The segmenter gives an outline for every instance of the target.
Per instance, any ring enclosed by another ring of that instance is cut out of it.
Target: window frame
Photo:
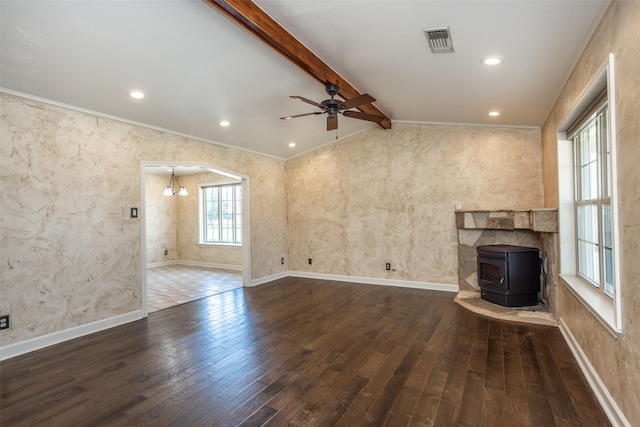
[[[615,294],[612,279],[611,286],[611,293],[607,292],[606,268],[605,251],[606,247],[604,216],[604,206],[611,206],[610,169],[611,152],[608,131],[610,121],[608,103],[606,97],[596,105],[593,113],[582,119],[574,133],[568,137],[573,145],[575,171],[574,182],[575,205],[574,214],[576,240],[576,275],[607,297],[613,299]],[[596,240],[595,242],[580,238],[580,207],[591,206],[595,207],[597,227]],[[597,274],[593,274],[591,277],[585,274],[581,264],[581,241],[597,246],[598,251]],[[595,161],[596,170],[595,197],[585,198],[585,183],[583,169]],[[595,129],[595,160],[590,159],[587,164],[583,163],[584,155],[583,137],[593,125]],[[612,254],[616,251],[611,243]]]
[[[211,246],[242,246],[242,241],[244,237],[243,224],[243,204],[242,183],[237,181],[230,181],[226,182],[219,182],[199,184],[199,244]],[[206,191],[211,188],[218,188],[218,235],[219,241],[207,241],[207,215],[206,211],[207,207]],[[233,241],[223,241],[222,238],[223,233],[221,209],[222,199],[222,189],[231,187],[234,188],[232,200],[232,227]],[[240,198],[235,197],[238,190],[240,191]],[[240,230],[240,240],[238,240],[237,231]],[[239,205],[240,213],[236,212]]]
[[[559,247],[559,277],[561,282],[594,316],[616,339],[622,332],[622,297],[623,293],[620,273],[618,215],[616,140],[615,65],[615,56],[612,52],[596,72],[565,117],[558,122],[557,132]],[[606,89],[609,119],[608,124],[608,132],[610,155],[610,167],[608,173],[611,207],[611,236],[613,252],[613,298],[608,297],[578,275],[577,254],[577,231],[576,224],[575,163],[573,143],[567,136],[573,133],[572,124],[578,121],[578,117],[586,111],[603,89]]]

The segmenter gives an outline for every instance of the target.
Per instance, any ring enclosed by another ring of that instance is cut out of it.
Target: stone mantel
[[[556,249],[558,245],[558,216],[557,209],[532,209],[528,210],[459,210],[455,212],[458,235],[458,271],[459,287],[461,291],[480,291],[477,279],[477,261],[476,248],[482,245],[505,244],[540,248],[542,259],[548,259],[546,277],[541,296],[551,310],[555,312],[556,297],[555,299],[556,286],[554,279],[554,272],[558,269]]]
[[[488,210],[456,211],[456,225],[458,229],[477,230],[530,230],[536,232],[544,232],[557,233],[558,229],[558,220],[557,209],[532,209],[530,210]]]

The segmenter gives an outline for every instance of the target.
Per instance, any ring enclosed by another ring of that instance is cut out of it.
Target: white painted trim
[[[598,291],[590,284],[580,277],[575,275],[566,275],[560,274],[559,276],[561,281],[569,290],[585,307],[612,335],[616,339],[620,338],[621,330],[617,329],[615,325],[615,320],[614,305],[609,297]]]
[[[0,361],[66,341],[114,327],[147,317],[146,311],[138,310],[129,313],[79,326],[6,346],[0,348]],[[453,285],[411,281],[350,276],[292,271],[294,272],[282,272],[252,280],[248,286],[253,287],[287,277],[295,277],[378,285],[421,289],[451,292],[456,293],[459,289],[458,285]],[[192,262],[186,265],[212,264]],[[190,262],[180,260],[180,264]]]
[[[584,353],[562,317],[559,320],[559,329],[587,380],[591,388],[606,414],[609,420],[614,427],[631,427],[631,425],[622,412],[611,395]]]
[[[242,264],[243,286],[251,286],[252,274],[251,239],[251,201],[250,180],[249,176],[241,175],[242,195],[242,230],[243,234],[242,239]]]
[[[379,125],[372,125],[363,129],[353,132],[349,134],[340,136],[338,139],[331,140],[327,142],[322,143],[307,150],[297,153],[286,159],[288,161],[305,155],[311,153],[340,142],[347,139],[364,132],[374,128]]]
[[[446,122],[426,121],[404,120],[393,120],[392,123],[413,124],[429,125],[446,126],[453,126],[474,127],[497,128],[521,129],[525,129],[540,130],[542,126],[532,125],[514,125],[478,123],[458,122]]]
[[[615,335],[622,333],[622,297],[623,291],[621,282],[619,232],[618,212],[616,123],[615,74],[615,54],[609,53],[606,59],[594,74],[564,118],[560,122],[556,130],[557,140],[559,205],[560,275],[582,304],[586,307]],[[593,299],[580,294],[580,286],[575,286],[579,282],[570,278],[577,275],[575,218],[574,201],[574,158],[572,142],[567,139],[566,130],[600,91],[607,87],[609,115],[609,124],[608,129],[611,147],[611,169],[610,174],[612,192],[610,196],[612,211],[612,225],[614,266],[614,298],[610,303],[612,310],[607,309],[603,312],[598,309],[601,304],[592,305]]]
[[[142,306],[142,313],[144,317],[148,316],[148,300],[147,277],[147,267],[146,263],[148,259],[147,250],[147,245],[146,218],[147,214],[146,209],[146,183],[145,162],[140,162],[140,205],[138,218],[140,223],[140,243],[141,247],[139,269],[140,267],[141,275],[140,291]]]
[[[257,279],[253,279],[250,286],[252,287],[257,286],[273,281],[284,278],[289,276],[288,272],[279,272],[281,273],[277,273],[259,278]]]
[[[284,158],[252,150],[245,148],[227,144],[221,142],[184,133],[165,128],[160,127],[119,117],[80,107],[32,95],[2,87],[0,87],[0,92],[30,100],[71,110],[128,124],[158,131],[178,136],[195,140],[254,154],[279,160],[287,160]]]
[[[339,281],[346,282],[388,286],[412,288],[430,290],[452,292],[456,293],[460,290],[458,285],[443,284],[401,280],[364,277],[341,275],[314,273],[310,272],[290,271],[287,276],[294,277]]]
[[[0,347],[0,360],[4,360],[50,346],[97,332],[135,321],[146,317],[141,310],[137,310],[128,313],[104,319],[37,337],[5,346]]]
[[[611,172],[609,178],[611,181],[611,187],[612,229],[613,258],[614,280],[614,314],[615,330],[622,331],[622,295],[623,294],[620,255],[621,252],[618,207],[618,175],[617,160],[618,156],[617,145],[617,114],[615,72],[615,57],[614,53],[609,53],[608,57],[607,76],[607,91],[609,106],[609,132],[611,156]]]
[[[423,121],[401,120],[392,120],[392,124],[412,124],[425,125],[448,126],[480,127],[493,128],[504,128],[540,130],[542,126],[528,125],[509,125],[491,124],[469,123],[443,122]],[[361,133],[378,127],[377,125],[373,125],[358,131],[342,136],[337,140],[333,140],[314,147],[286,158],[287,161],[300,157],[337,143]]]
[[[157,161],[153,162],[144,160],[140,162],[141,174],[141,202],[141,208],[140,212],[141,224],[141,237],[142,259],[147,260],[146,235],[146,198],[145,167],[149,165],[188,166],[197,166],[205,168],[209,171],[229,176],[237,177],[241,180],[243,199],[243,209],[242,222],[243,234],[242,255],[243,286],[251,286],[251,245],[250,200],[250,178],[246,175],[215,166],[207,162],[194,163],[192,162],[175,162]],[[148,311],[147,284],[147,267],[143,261],[141,265],[143,282],[141,283],[142,289],[141,293],[143,301],[143,311],[145,315]]]
[[[173,260],[171,261],[161,261],[152,263],[148,263],[146,266],[146,268],[153,268],[165,266],[176,265],[180,262]]]
[[[208,268],[222,269],[238,271],[242,271],[243,269],[242,265],[238,265],[215,263],[195,261],[180,260],[175,263],[181,265],[194,266]]]

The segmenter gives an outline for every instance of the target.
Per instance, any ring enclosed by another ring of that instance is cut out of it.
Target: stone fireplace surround
[[[556,254],[558,241],[558,220],[557,209],[532,209],[530,210],[489,210],[455,211],[456,225],[458,232],[458,262],[459,300],[468,300],[475,297],[479,299],[480,289],[477,279],[477,259],[476,248],[483,245],[500,244],[534,247],[540,248],[545,272],[542,288],[542,300],[551,313],[555,313],[556,297],[555,293],[556,289],[552,273],[556,270],[558,263]],[[531,309],[524,308],[519,311],[531,311]],[[487,307],[494,304],[486,303]]]

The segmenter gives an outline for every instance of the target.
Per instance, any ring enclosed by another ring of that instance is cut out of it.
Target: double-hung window
[[[576,125],[577,129],[570,136],[574,148],[575,184],[576,259],[577,275],[608,297],[614,298],[614,284],[612,224],[611,193],[611,186],[609,175],[611,160],[611,150],[608,135],[608,111],[605,92],[590,109],[588,117]]]
[[[242,244],[242,188],[240,183],[236,184],[214,185],[208,185],[200,187],[201,205],[201,243],[210,244]]]
[[[585,88],[574,107],[558,125],[558,192],[559,246],[560,252],[559,277],[563,285],[616,337],[622,330],[622,296],[619,269],[619,242],[617,226],[616,149],[616,117],[614,55],[609,53],[608,58]]]

